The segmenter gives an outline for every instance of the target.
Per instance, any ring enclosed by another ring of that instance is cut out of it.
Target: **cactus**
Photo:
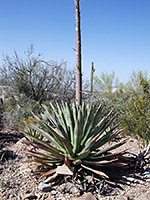
[[[91,68],[91,72],[90,85],[90,89],[89,90],[92,94],[93,90],[93,79],[94,75],[93,77],[95,71],[94,66],[94,62],[92,62]]]

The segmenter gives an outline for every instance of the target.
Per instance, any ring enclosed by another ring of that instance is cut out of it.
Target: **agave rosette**
[[[78,107],[75,103],[71,104],[62,102],[60,106],[57,102],[55,106],[50,102],[49,106],[43,105],[44,111],[40,117],[33,114],[34,123],[29,124],[30,130],[32,129],[43,137],[39,138],[30,131],[24,134],[33,140],[25,142],[32,145],[32,146],[37,148],[38,150],[26,152],[34,157],[34,161],[39,165],[49,166],[52,170],[64,164],[66,156],[66,154],[70,164],[74,171],[81,168],[92,173],[107,177],[102,171],[103,168],[115,166],[124,165],[118,158],[123,155],[124,152],[112,153],[111,151],[119,147],[124,144],[124,141],[108,147],[107,148],[103,148],[104,145],[109,142],[116,137],[119,133],[123,131],[122,129],[116,131],[118,125],[112,127],[111,125],[115,117],[114,115],[112,118],[112,112],[109,112],[106,116],[102,117],[103,106],[101,105],[97,108],[94,104],[87,105],[83,104],[82,107]]]

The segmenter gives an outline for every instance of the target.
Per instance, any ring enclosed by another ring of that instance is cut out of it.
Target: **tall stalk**
[[[77,105],[82,105],[82,77],[81,60],[81,37],[80,20],[80,12],[79,1],[81,0],[74,0],[75,5],[76,19],[76,99]]]

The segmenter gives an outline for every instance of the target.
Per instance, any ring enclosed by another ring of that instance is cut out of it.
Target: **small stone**
[[[114,199],[119,200],[128,200],[128,198],[124,196],[118,196]]]
[[[143,175],[145,176],[143,177],[150,178],[150,172],[149,171],[145,171]]]
[[[57,193],[57,191],[56,190],[52,190],[51,193],[52,195],[56,195]]]
[[[89,192],[84,194],[80,197],[78,198],[73,198],[73,200],[96,200],[96,199],[92,193]]]
[[[38,189],[44,192],[49,192],[52,187],[52,184],[51,183],[47,184],[46,184],[42,182],[41,182],[38,187]]]
[[[127,177],[127,179],[126,177],[127,181],[134,182],[135,180],[135,179],[131,177]]]
[[[64,175],[71,175],[72,177],[73,173],[72,169],[71,169],[64,164],[65,165],[59,166],[57,167],[56,172],[57,174]]]

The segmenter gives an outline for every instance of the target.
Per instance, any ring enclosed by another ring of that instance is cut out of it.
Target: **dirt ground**
[[[38,199],[41,200],[47,199],[48,200],[62,200],[73,199],[81,195],[79,191],[68,182],[60,184],[49,192],[41,192],[38,188],[40,182],[42,182],[43,178],[39,178],[35,172],[35,168],[31,164],[27,162],[28,158],[25,153],[28,147],[21,142],[24,140],[24,136],[16,131],[10,131],[0,131],[0,145],[1,149],[0,156],[0,199],[5,200],[9,199],[12,200]],[[110,199],[113,199],[113,197],[122,195],[127,197],[127,199],[137,199],[141,194],[146,192],[150,190],[150,168],[148,165],[141,171],[129,170],[116,172],[111,171],[117,178],[117,185],[112,185],[104,182],[103,191],[99,194],[93,192],[94,196],[98,199],[109,199],[108,197],[112,197]],[[141,147],[138,144],[137,140],[129,136],[125,145],[120,148],[134,154],[138,154]],[[121,172],[121,178],[117,175]],[[119,141],[125,138],[118,138]],[[126,180],[126,184],[124,184],[124,180]],[[117,140],[112,142],[118,142]]]

